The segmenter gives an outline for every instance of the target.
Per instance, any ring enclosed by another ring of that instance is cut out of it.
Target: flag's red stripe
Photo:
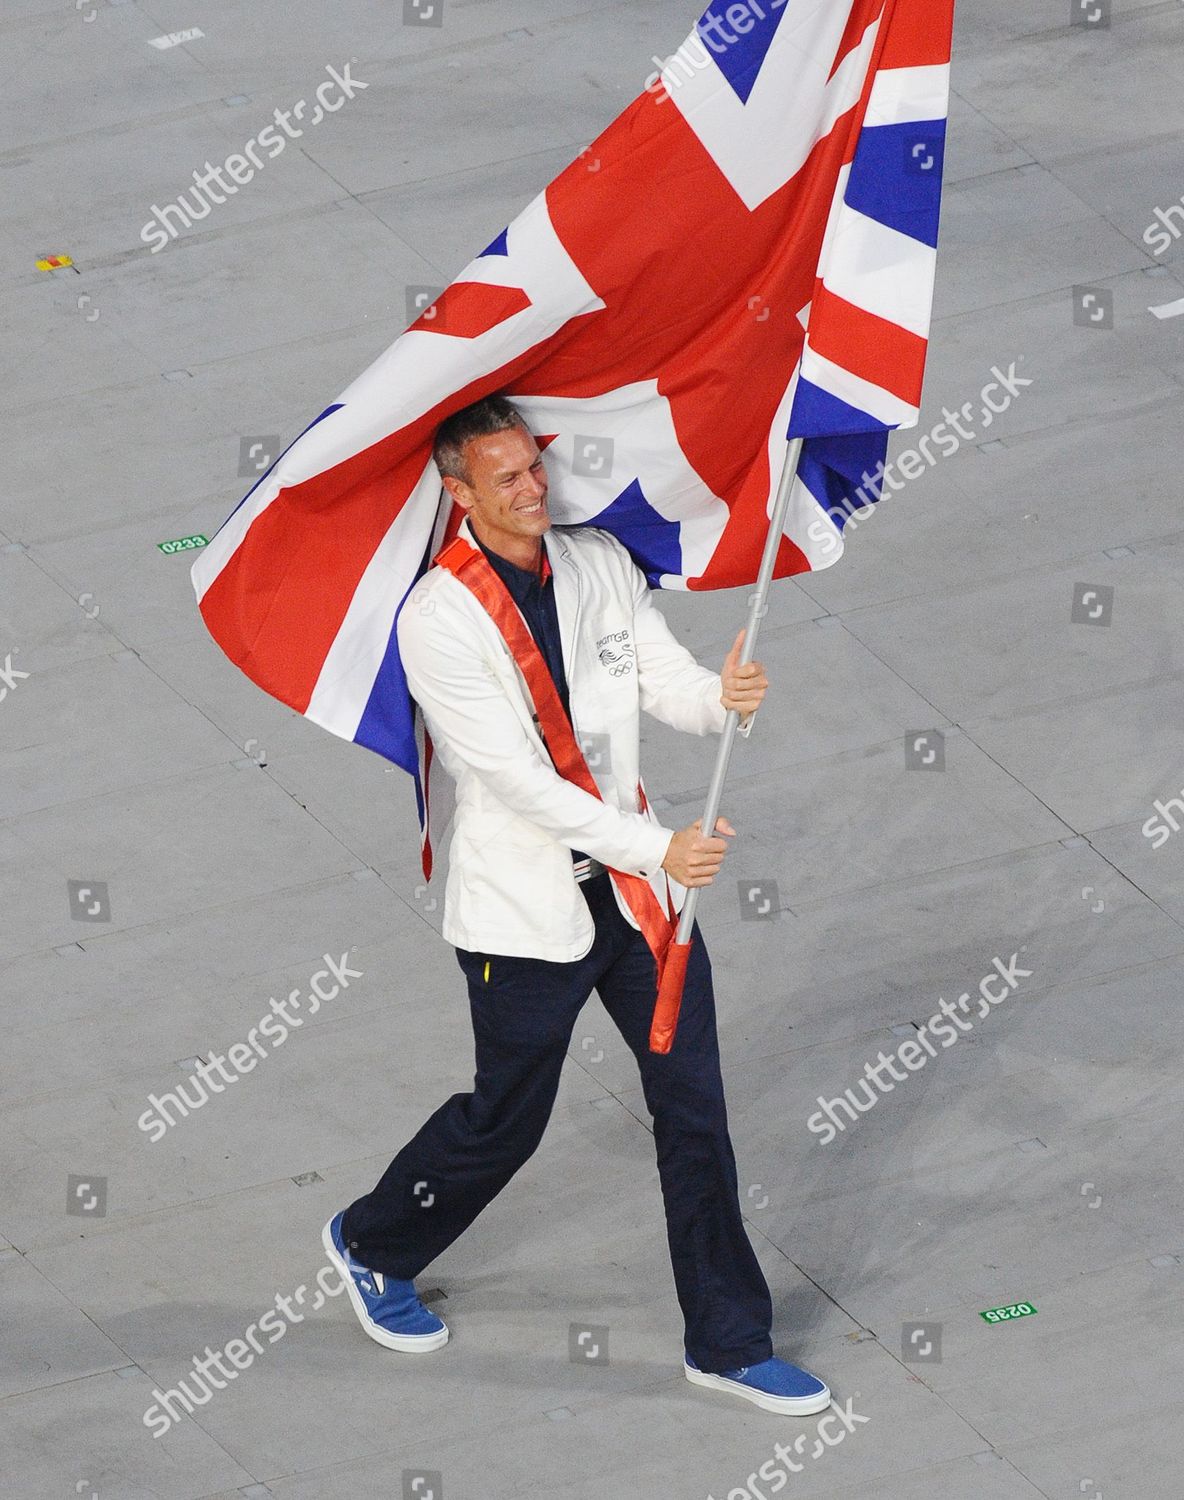
[[[927,345],[927,340],[893,323],[854,305],[829,290],[819,281],[812,306],[809,337],[811,348],[820,355],[863,379],[888,391],[914,407],[920,405]]]
[[[950,62],[952,42],[953,7],[948,0],[894,0],[887,35],[880,66],[887,69],[941,65]]]
[[[489,331],[509,318],[531,306],[531,300],[521,288],[495,285],[478,282],[460,282],[450,285],[407,331],[433,332],[454,337],[475,338]]]
[[[265,690],[304,714],[322,665],[373,554],[420,476],[430,450],[422,442],[400,455],[388,473],[374,473],[382,465],[381,452],[393,443],[390,439],[303,484],[281,493],[258,517],[202,599],[201,612],[210,631],[230,658]],[[333,588],[324,588],[325,573],[332,573]]]

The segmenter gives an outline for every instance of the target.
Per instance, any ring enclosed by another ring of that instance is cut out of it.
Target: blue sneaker
[[[806,1416],[823,1411],[831,1403],[831,1392],[825,1383],[786,1361],[773,1357],[761,1363],[716,1374],[701,1371],[688,1354],[684,1354],[684,1372],[688,1380],[695,1384],[730,1392],[752,1402],[763,1409],[785,1415]]]
[[[330,1261],[342,1275],[350,1301],[365,1332],[384,1347],[404,1352],[429,1352],[447,1343],[449,1332],[444,1322],[422,1304],[411,1280],[396,1280],[362,1266],[350,1255],[341,1232],[343,1212],[339,1212],[323,1228],[322,1241]]]

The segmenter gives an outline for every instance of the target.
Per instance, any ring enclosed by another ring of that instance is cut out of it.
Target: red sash
[[[458,535],[433,558],[471,591],[497,626],[526,682],[548,751],[558,774],[603,801],[577,741],[546,662],[514,600],[482,551]],[[664,913],[647,879],[608,867],[612,878],[633,915],[655,959],[657,1000],[649,1041],[651,1052],[668,1053],[673,1043],[690,945],[675,942],[677,919]],[[638,793],[644,811],[644,795],[639,784]]]

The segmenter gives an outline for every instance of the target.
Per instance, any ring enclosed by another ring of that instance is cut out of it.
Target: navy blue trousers
[[[595,921],[595,941],[586,957],[568,963],[455,949],[468,983],[476,1056],[474,1087],[447,1100],[399,1152],[373,1191],[350,1204],[343,1225],[344,1238],[360,1264],[397,1279],[413,1279],[466,1229],[539,1146],[552,1109],[576,1018],[593,988],[638,1061],[646,1105],[651,1116],[676,1290],[685,1323],[685,1348],[700,1369],[716,1373],[771,1357],[772,1298],[744,1228],[721,1076],[710,960],[696,922],[677,1034],[671,1052],[660,1056],[647,1050],[655,996],[653,957],[641,934],[628,923],[617,907],[607,872],[580,885]]]

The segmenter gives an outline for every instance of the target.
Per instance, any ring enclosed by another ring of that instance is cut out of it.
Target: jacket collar
[[[552,571],[554,596],[560,629],[561,642],[565,663],[574,662],[582,592],[580,572],[567,537],[554,523],[543,535],[543,542]],[[456,533],[474,547],[479,545],[465,513]]]
[[[578,570],[566,537],[553,524],[543,535],[544,546],[553,573],[557,573],[561,566],[573,579],[578,581]],[[478,540],[471,527],[466,513],[459,523],[457,534],[461,536],[473,546],[479,546]]]

